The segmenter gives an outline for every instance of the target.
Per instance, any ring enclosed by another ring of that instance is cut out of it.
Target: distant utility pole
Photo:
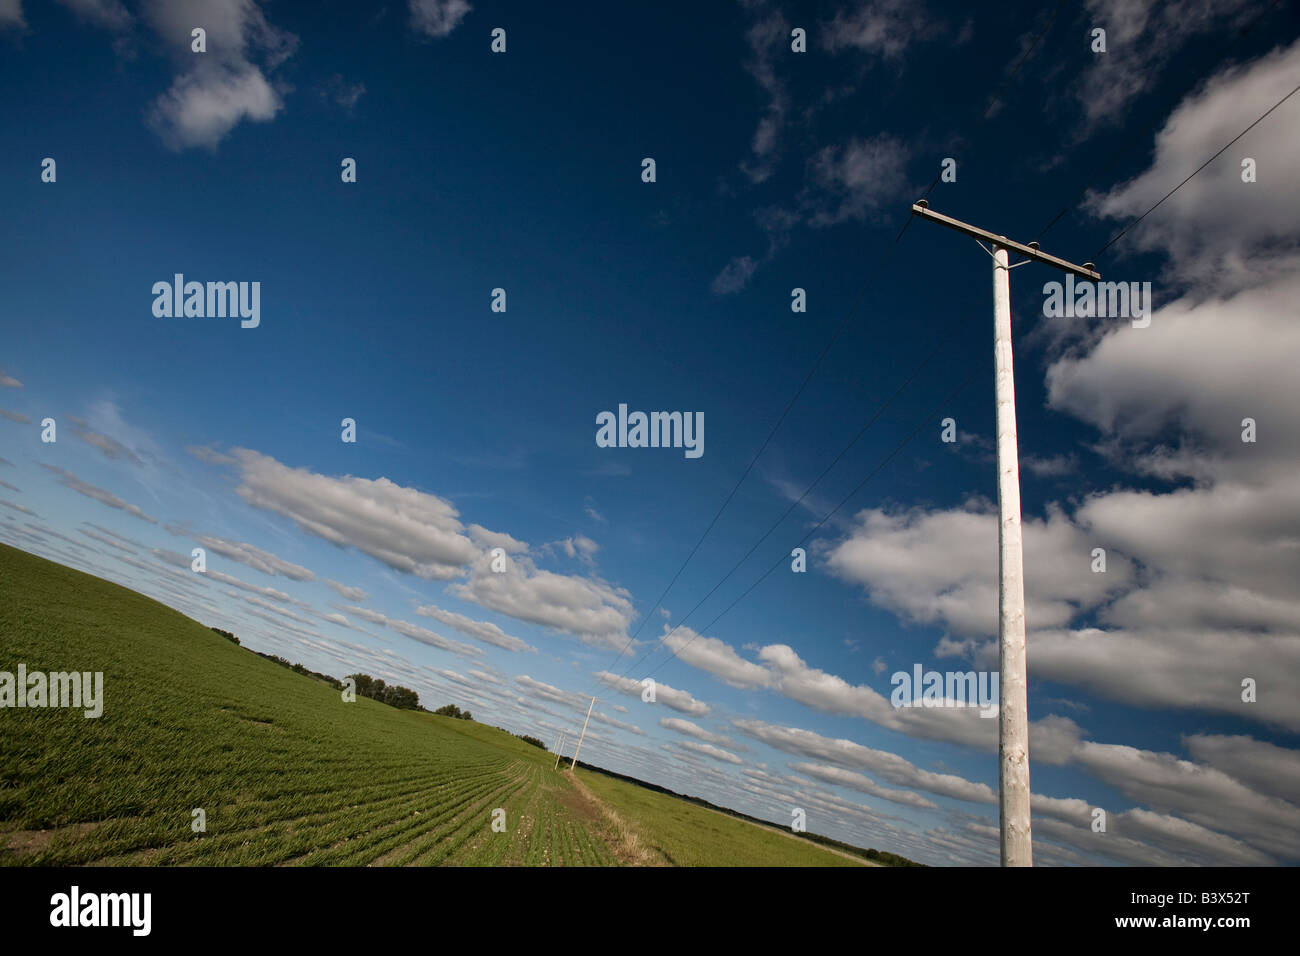
[[[563,745],[566,734],[562,731],[557,748],[557,756],[554,769],[558,769],[558,764],[562,756]]]
[[[576,768],[576,763],[590,718],[591,714],[596,698],[592,697],[579,741],[571,765],[571,771]]]
[[[1092,282],[1101,279],[1092,262],[1079,266],[1039,251],[1037,242],[1022,244],[929,210],[924,198],[911,207],[913,214],[975,238],[993,258],[993,274],[996,422],[999,516],[1000,582],[999,593],[1000,663],[999,758],[1001,861],[1002,866],[1032,866],[1025,640],[1025,611],[1022,536],[1009,291],[1009,269],[1033,261],[1043,262]],[[1014,266],[1009,264],[1009,250],[1026,257]]]

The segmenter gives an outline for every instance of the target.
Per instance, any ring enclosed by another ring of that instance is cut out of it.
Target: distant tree
[[[386,688],[384,702],[398,709],[418,709],[418,694],[409,688],[394,685]]]
[[[360,673],[349,675],[355,683],[357,693],[399,709],[420,709],[418,693],[401,685],[388,685],[382,680]]]
[[[468,711],[463,711],[455,705],[448,704],[432,712],[437,715],[467,720],[472,720],[472,714]]]
[[[241,643],[237,637],[231,632],[216,627],[212,627],[209,629],[238,645]]]

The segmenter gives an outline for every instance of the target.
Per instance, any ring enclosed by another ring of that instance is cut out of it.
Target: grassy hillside
[[[630,821],[639,843],[649,853],[646,862],[690,866],[868,866],[864,861],[832,853],[816,845],[776,829],[766,829],[714,810],[668,796],[609,775],[579,770],[580,782],[623,819]]]
[[[326,683],[289,671],[215,634],[203,625],[133,591],[0,544],[0,671],[103,671],[103,716],[87,720],[78,709],[0,709],[0,864],[448,864],[597,865],[629,863],[828,865],[847,861],[786,837],[620,781],[590,780],[591,790],[552,770],[554,757],[503,732],[477,723],[392,708],[361,697],[349,704]],[[506,809],[507,833],[492,832],[491,813]],[[191,830],[193,809],[206,811],[206,833]]]

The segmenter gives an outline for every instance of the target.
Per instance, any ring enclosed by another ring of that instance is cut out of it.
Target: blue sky
[[[0,539],[141,590],[256,647],[337,675],[361,669],[550,744],[579,728],[589,694],[600,694],[583,759],[783,823],[801,806],[812,830],[933,863],[997,863],[996,724],[968,709],[895,709],[888,703],[894,671],[996,669],[996,514],[988,257],[964,237],[905,217],[951,156],[958,175],[929,192],[932,208],[1027,242],[1068,205],[1043,249],[1082,262],[1300,82],[1300,20],[1267,4],[1099,1],[986,8],[879,0],[805,7],[760,0],[695,9],[413,1],[382,6],[296,2],[0,2],[0,71],[12,102],[0,164],[6,292],[0,353]],[[1300,191],[1292,98],[1099,258],[1104,278],[1153,283],[1154,320],[1043,318],[1044,265],[1012,272],[1027,580],[1035,861],[1050,864],[1288,864],[1300,860],[1297,537],[1296,230]],[[260,282],[261,319],[154,317],[152,286],[178,273],[190,280]],[[629,409],[703,413],[704,450],[597,447],[596,415]],[[843,331],[666,599],[655,604],[843,321]],[[920,426],[918,433],[809,538],[806,574],[782,565],[706,628]],[[693,610],[906,380],[878,420],[719,590]],[[601,673],[659,681],[656,704]],[[206,549],[206,577],[188,569],[192,548]],[[492,548],[510,553],[507,573],[491,572]],[[941,417],[956,420],[958,442],[941,441]],[[1239,440],[1245,416],[1258,421],[1258,441]],[[206,28],[206,53],[191,50],[192,27]],[[343,158],[356,159],[357,182],[340,181]],[[1258,680],[1257,700],[1241,701],[1242,678]],[[1106,573],[1091,571],[1094,547],[1107,549]],[[340,440],[342,419],[357,421],[357,442]],[[1258,181],[1242,182],[1242,158],[1256,160]],[[506,30],[506,53],[490,51],[493,28]]]

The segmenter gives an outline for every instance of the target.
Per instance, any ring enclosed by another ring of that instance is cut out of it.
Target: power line
[[[633,644],[653,612],[657,609],[686,568],[748,476],[815,375],[864,297],[885,262],[884,257],[863,284],[849,310],[837,325],[830,339],[787,404],[765,439],[681,565],[655,603],[643,617],[640,624],[611,666],[616,666],[618,661]],[[901,239],[901,232],[886,252],[885,259]]]
[[[972,381],[978,369],[972,369],[965,379],[925,416],[920,420],[915,428],[883,459],[867,475],[861,482],[796,543],[795,547],[802,546],[814,534],[874,477],[950,402]],[[669,657],[648,672],[647,676],[656,672],[674,658],[697,637],[709,630],[774,571],[788,559],[788,555],[782,554],[775,563],[706,625],[680,647],[672,650]],[[662,638],[661,643],[686,622],[684,617],[681,622]]]
[[[761,445],[653,606],[643,615],[636,629],[609,667],[613,668],[632,646],[655,610],[661,606],[664,599],[689,564],[759,460],[832,349],[848,322],[852,318],[872,284],[908,229],[914,217],[909,216],[902,228],[861,287],[849,309],[833,331],[832,335]],[[963,144],[975,134],[992,113],[993,108],[1056,21],[1067,0],[1059,0],[1048,21],[1006,76],[1001,85],[990,97],[982,114],[967,133],[958,135],[957,142]],[[926,198],[942,178],[942,169],[922,195]],[[922,366],[930,361],[928,356]]]
[[[752,459],[741,477],[655,605],[656,610],[678,579],[741,485],[812,378],[884,263],[883,258],[864,284],[848,314],[841,320],[832,337],[758,452]],[[935,356],[942,346],[943,337],[940,345],[930,352],[831,463],[715,586],[688,612],[687,618],[730,577],[803,500],[856,443],[901,392]],[[955,145],[964,145],[979,129],[992,113],[994,107],[1057,20],[1067,0],[1059,0],[1047,22],[1005,76],[1001,85],[989,98],[981,115],[967,132],[958,135]],[[885,259],[894,251],[914,218],[909,216],[885,254]],[[665,637],[622,672],[622,678],[654,652]],[[647,614],[615,661],[615,665],[635,640],[649,618]],[[942,169],[924,192],[922,198],[927,197],[942,179]]]
[[[813,490],[878,420],[893,403],[945,346],[948,332],[955,328],[956,321],[938,336],[939,342],[880,406],[861,428],[849,443],[844,447],[797,499],[793,501],[768,529],[694,607],[682,619],[682,624],[724,584],[807,497]],[[665,636],[618,676],[624,677],[655,652],[669,635]]]
[[[803,493],[777,520],[764,534],[745,554],[719,582],[690,610],[677,626],[682,626],[689,617],[722,586],[748,558],[770,535],[788,516],[798,504],[800,504],[833,467],[862,436],[878,418],[885,408],[894,400],[904,387],[912,381],[919,372],[934,356],[938,350],[937,348],[930,353],[905,381],[903,384],[887,401],[858,433],[854,438],[836,457],[831,463]],[[1042,39],[1050,29],[1059,15],[1061,10],[1064,5],[1064,0],[1060,1],[1055,9],[1045,28],[1039,34],[1031,45],[1027,49],[1003,83],[999,90],[994,93],[987,104],[984,112],[971,130],[972,135],[986,119],[990,115],[993,105],[996,103],[1002,92],[1027,60]],[[1270,113],[1278,107],[1283,102],[1296,92],[1300,90],[1300,85],[1298,87],[1276,104],[1268,111],[1243,131],[1222,149],[1207,161],[1190,176],[1171,191],[1150,209],[1136,220],[1104,246],[1093,257],[1094,260],[1107,248],[1119,239],[1126,232],[1135,226],[1151,212],[1172,195],[1188,181],[1222,153]],[[649,657],[677,628],[674,627],[653,647],[648,651],[637,661],[628,667],[620,676],[624,676],[628,673],[640,663]],[[1272,7],[1279,1],[1275,0],[1273,4],[1259,15],[1248,25],[1238,32],[1236,39],[1238,41],[1248,33],[1251,28],[1262,19],[1264,15],[1271,11]],[[1063,209],[1039,234],[1040,237],[1053,227],[1055,224],[1068,209],[1072,207],[1073,203],[1063,208]],[[896,237],[893,244],[890,249],[891,253],[893,248],[901,239],[912,219],[910,218]],[[924,195],[928,195],[939,181],[942,173],[930,184]],[[675,651],[670,657],[655,668],[655,671],[677,655]],[[759,456],[755,456],[746,470],[746,476],[751,469]],[[677,579],[686,566],[684,563],[675,576],[674,575],[673,584]],[[829,350],[830,344],[818,359],[818,366]],[[772,433],[768,435],[768,441],[764,443],[764,450],[775,433],[775,428]],[[811,372],[809,378],[805,380],[804,385],[796,395],[796,399],[806,385],[811,376]],[[698,547],[700,542],[697,542],[696,549],[692,549],[692,556]],[[1115,165],[1113,163],[1107,167],[1107,172]],[[717,519],[716,515],[714,521],[710,525],[710,530]],[[706,625],[705,630],[712,626],[712,622],[710,625]],[[959,142],[966,137],[959,136]],[[1085,187],[1084,193],[1092,184],[1091,182],[1088,187]],[[666,589],[660,600],[666,594],[668,589]],[[641,628],[638,628],[636,634],[640,633]],[[786,413],[788,413],[790,406],[787,406]],[[839,330],[837,327],[836,336],[838,335]],[[642,622],[642,627],[644,626],[645,618]],[[781,561],[786,560],[783,555]],[[874,280],[874,272],[871,279]],[[815,527],[821,527],[820,523]],[[736,489],[731,493],[734,495]],[[784,420],[784,413],[781,419]],[[760,449],[760,456],[763,449]],[[731,497],[729,494],[728,503]],[[734,606],[734,603],[727,608]],[[738,490],[739,482],[736,487]],[[816,366],[813,367],[815,372]],[[1095,178],[1092,182],[1096,182]],[[855,309],[857,303],[855,301]],[[778,561],[778,565],[782,562]],[[657,601],[656,607],[659,605]],[[780,423],[778,421],[778,428]],[[834,341],[834,336],[832,342]]]
[[[1212,156],[1203,163],[1193,172],[1167,193],[1156,203],[1140,216],[1113,237],[1110,241],[1103,245],[1093,257],[1094,261],[1104,251],[1116,242],[1174,194],[1241,138],[1300,90],[1300,85],[1298,85],[1278,101]],[[898,446],[844,499],[802,538],[796,547],[804,543],[833,515],[869,481],[890,460],[908,443],[933,416],[933,413],[925,419],[907,436],[902,443]],[[752,553],[770,533],[774,529],[770,529],[750,550],[714,588],[671,630],[661,638],[659,643],[663,644],[676,630],[684,625],[686,620],[708,599]],[[700,630],[696,632],[696,637],[705,631],[710,629],[727,613],[788,558],[783,554],[767,571],[711,621]],[[679,648],[673,649],[669,656],[649,672],[647,676],[656,672],[670,661],[678,656],[681,650],[687,646],[696,639],[692,637]],[[974,373],[973,371],[962,384],[949,395],[948,401],[967,385]],[[871,423],[869,422],[848,447],[852,446]],[[813,486],[823,478],[827,472],[823,472]],[[790,510],[786,511],[781,520],[788,516]],[[934,352],[924,360],[928,363]],[[891,402],[898,392],[888,400]],[[798,500],[802,501],[808,492]],[[843,451],[836,461],[843,456]],[[811,491],[812,485],[807,491]]]

